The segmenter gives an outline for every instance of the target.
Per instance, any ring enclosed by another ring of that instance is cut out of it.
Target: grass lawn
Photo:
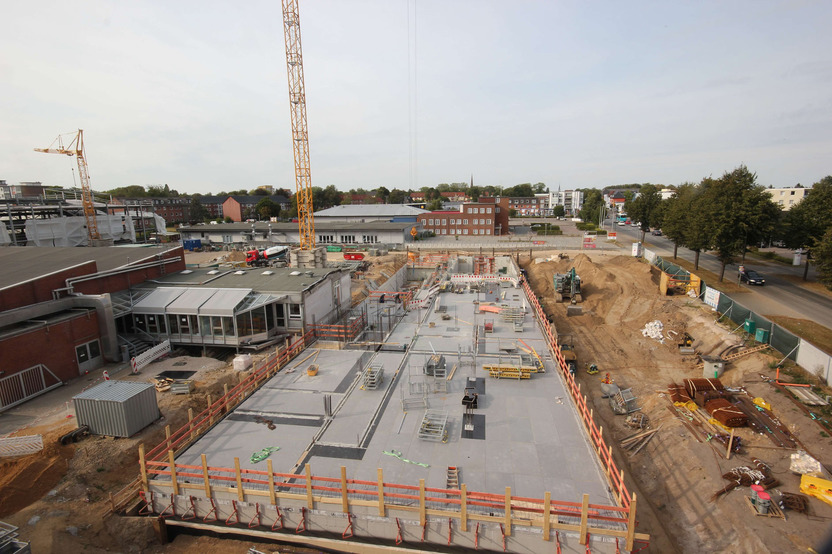
[[[765,315],[765,317],[811,343],[818,348],[831,355],[832,355],[832,330],[809,320],[794,318],[785,316],[769,315]]]

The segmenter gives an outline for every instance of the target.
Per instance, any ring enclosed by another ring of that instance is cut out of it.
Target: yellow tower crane
[[[76,133],[67,134],[58,136],[49,147],[44,149],[38,148],[33,149],[38,152],[60,154],[76,157],[80,177],[82,196],[82,203],[91,247],[95,241],[100,240],[100,235],[98,230],[91,188],[89,182],[89,172],[84,150],[83,130],[79,129]],[[63,141],[63,136],[74,135],[74,137],[65,147]],[[57,148],[52,148],[57,144]]]
[[[315,237],[309,149],[307,124],[305,91],[302,58],[300,23],[297,0],[282,0],[287,67],[293,143],[300,245],[301,250],[312,250],[315,246]]]

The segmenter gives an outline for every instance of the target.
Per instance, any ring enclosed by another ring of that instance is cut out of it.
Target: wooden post
[[[313,509],[312,483],[311,476],[311,468],[308,462],[305,466],[306,483],[307,495],[307,506],[309,510]]]
[[[506,487],[505,490],[505,536],[511,536],[511,487]]]
[[[585,545],[587,542],[588,510],[589,495],[584,493],[582,500],[580,528],[579,543]]]
[[[194,416],[193,412],[193,408],[189,408],[188,411],[189,428],[190,434],[190,440],[194,440],[195,438],[195,433],[193,427],[193,420]]]
[[[166,441],[166,445],[167,449],[171,449],[171,434],[170,425],[166,425],[165,429]]]
[[[209,412],[209,425],[213,425],[213,414],[210,410],[210,409],[212,405],[212,397],[209,393],[207,396],[207,401]]]
[[[267,468],[269,475],[269,490],[270,502],[272,505],[276,505],[276,499],[275,484],[273,470],[273,463],[270,457],[267,461]]]
[[[148,480],[146,463],[145,456],[145,448],[143,443],[139,445],[139,459],[141,475],[142,488],[145,493],[149,492],[148,491]]]
[[[544,496],[544,500],[543,515],[544,519],[543,524],[543,541],[550,541],[550,529],[551,523],[550,519],[551,515],[551,493],[547,491]]]
[[[201,460],[203,472],[204,487],[206,498],[211,498],[211,489],[207,461],[206,456],[203,452],[201,455]]]
[[[419,508],[420,526],[424,526],[426,523],[426,515],[425,492],[425,479],[423,478],[419,480]]]
[[[730,458],[732,445],[735,432],[735,430],[732,426],[731,431],[731,432],[726,451],[726,459],[729,460]]]
[[[173,450],[168,450],[168,455],[170,467],[172,487],[173,487],[173,494],[178,496],[179,491],[177,479],[176,474],[175,462]]]
[[[342,509],[343,513],[349,513],[349,507],[347,487],[346,472],[346,466],[341,466],[341,485],[342,505]]]
[[[239,457],[235,457],[234,460],[236,479],[238,498],[238,500],[242,502],[245,498],[242,486],[242,480],[240,466]]]
[[[463,532],[467,532],[467,525],[468,521],[467,514],[467,486],[464,482],[461,486],[460,505],[461,510],[460,521],[461,529]]]
[[[636,507],[637,495],[633,493],[629,509],[629,513],[627,531],[626,544],[625,548],[628,552],[632,551],[634,543],[635,526],[636,518]]]
[[[385,516],[384,486],[383,485],[383,472],[382,468],[377,468],[378,482],[378,513],[381,518]]]

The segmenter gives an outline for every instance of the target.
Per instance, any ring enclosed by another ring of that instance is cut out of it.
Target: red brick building
[[[175,248],[155,247],[128,249],[113,247],[92,248],[30,247],[0,249],[0,411],[98,367],[106,361],[114,362],[122,360],[122,352],[118,342],[118,326],[121,318],[129,319],[131,302],[129,289],[134,285],[185,269],[184,252],[181,246]]]
[[[546,208],[546,202],[543,198],[533,197],[503,197],[498,200],[500,205],[507,213],[514,209],[517,216],[539,216],[543,215]]]
[[[487,201],[472,203],[463,203],[459,210],[449,211],[436,211],[419,215],[418,219],[424,230],[432,232],[437,236],[494,236],[508,233],[508,213],[498,205]]]
[[[255,212],[255,207],[259,202],[265,198],[269,198],[281,207],[281,211],[289,208],[290,202],[286,197],[280,195],[264,196],[246,196],[234,195],[226,198],[222,205],[222,209],[223,217],[230,217],[233,222],[240,222],[250,218],[258,220],[258,216]]]

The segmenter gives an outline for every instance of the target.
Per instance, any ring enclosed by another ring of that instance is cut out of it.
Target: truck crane
[[[82,204],[89,238],[89,242],[91,246],[101,238],[98,229],[91,188],[89,182],[89,172],[84,149],[83,130],[79,129],[76,133],[71,133],[75,137],[64,147],[63,137],[70,134],[59,135],[47,149],[35,148],[37,152],[60,154],[76,157],[81,185],[82,197]]]
[[[283,17],[290,104],[296,184],[296,193],[298,214],[300,250],[313,250],[315,246],[315,237],[309,149],[304,78],[303,69],[298,0],[282,0]]]

